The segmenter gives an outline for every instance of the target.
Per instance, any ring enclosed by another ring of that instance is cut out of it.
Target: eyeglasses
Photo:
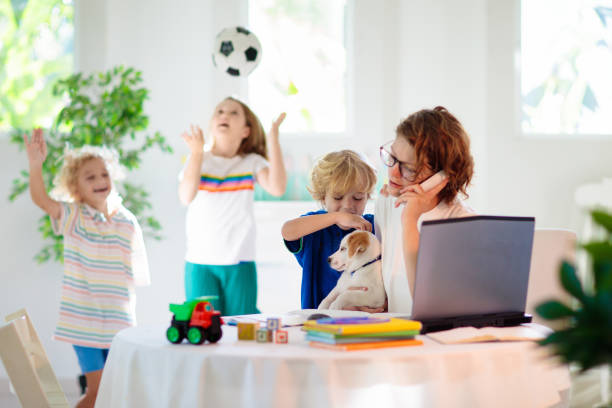
[[[410,168],[404,163],[399,160],[389,151],[392,141],[380,146],[380,156],[382,161],[387,167],[392,168],[397,163],[399,166],[400,175],[405,179],[411,181],[416,177],[416,172]]]

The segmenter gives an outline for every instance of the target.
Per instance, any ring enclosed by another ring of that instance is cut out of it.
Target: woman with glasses
[[[473,159],[470,152],[469,136],[459,121],[443,107],[439,106],[433,109],[425,109],[411,114],[396,127],[396,138],[380,147],[380,155],[383,162],[388,168],[388,182],[384,187],[376,203],[375,214],[376,235],[382,241],[383,278],[388,300],[388,312],[411,313],[420,225],[425,220],[452,218],[474,215],[473,210],[466,206],[459,197],[459,193],[467,199],[466,189],[473,175]]]

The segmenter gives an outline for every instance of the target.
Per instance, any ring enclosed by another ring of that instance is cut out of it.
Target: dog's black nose
[[[330,257],[328,257],[327,262],[330,263],[332,262],[332,258]]]

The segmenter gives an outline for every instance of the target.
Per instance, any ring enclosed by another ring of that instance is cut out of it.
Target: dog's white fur
[[[342,309],[348,307],[366,306],[373,309],[383,307],[386,297],[382,279],[381,260],[373,262],[366,266],[367,263],[378,258],[381,253],[380,243],[372,233],[365,231],[354,231],[344,237],[338,250],[328,258],[331,268],[343,272],[335,287],[320,304],[318,309]],[[362,289],[348,289],[351,287],[357,287]]]

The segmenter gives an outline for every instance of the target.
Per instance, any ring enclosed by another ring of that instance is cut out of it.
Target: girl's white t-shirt
[[[199,190],[187,209],[186,226],[187,248],[185,258],[189,263],[215,265],[231,265],[255,259],[255,225],[253,204],[254,200],[254,188],[257,172],[268,166],[268,162],[261,156],[255,153],[229,158],[214,155],[205,151],[202,164]],[[183,177],[182,171],[178,179]]]
[[[380,195],[376,201],[374,218],[376,234],[382,245],[382,267],[383,281],[388,300],[388,311],[410,314],[412,310],[412,297],[408,282],[402,246],[402,225],[401,216],[404,206],[400,205],[397,209],[394,205],[396,197]],[[441,202],[434,209],[422,214],[419,218],[417,226],[419,231],[424,220],[456,218],[475,215],[474,211],[460,200],[456,199],[450,203]]]

